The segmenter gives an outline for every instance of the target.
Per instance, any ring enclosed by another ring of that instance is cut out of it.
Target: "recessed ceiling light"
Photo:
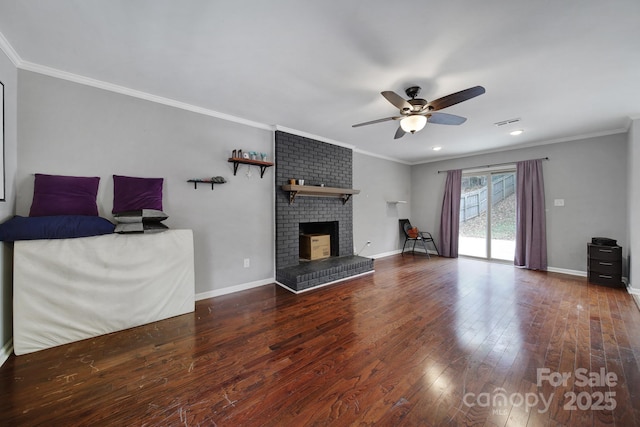
[[[440,151],[442,148],[443,147],[437,146],[436,146],[431,149],[434,151]]]
[[[516,136],[521,134],[525,131],[520,129],[521,130],[515,130],[509,133],[511,134],[509,135]]]

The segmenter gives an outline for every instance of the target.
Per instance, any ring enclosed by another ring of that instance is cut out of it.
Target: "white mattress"
[[[154,234],[113,234],[93,237],[70,239],[21,241],[14,243],[14,352],[19,355],[140,325],[194,311],[195,306],[193,239],[192,230],[170,230]]]

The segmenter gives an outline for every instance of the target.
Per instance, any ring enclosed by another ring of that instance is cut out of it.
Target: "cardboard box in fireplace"
[[[302,234],[300,237],[300,243],[299,256],[304,259],[313,260],[321,259],[330,257],[331,253],[330,244],[330,235],[326,234]]]

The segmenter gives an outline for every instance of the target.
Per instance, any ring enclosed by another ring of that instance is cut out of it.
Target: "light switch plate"
[[[564,199],[554,199],[554,206],[564,206],[565,204],[565,203]]]

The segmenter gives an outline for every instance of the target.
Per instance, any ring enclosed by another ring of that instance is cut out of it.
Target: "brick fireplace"
[[[373,259],[353,256],[353,200],[343,203],[342,199],[325,197],[298,197],[291,204],[288,193],[281,190],[281,186],[289,183],[289,179],[304,179],[306,185],[312,186],[323,184],[327,187],[352,188],[352,151],[353,150],[276,130],[275,139],[276,173],[276,281],[296,291],[304,290],[309,288],[373,270]],[[311,232],[331,235],[331,255],[329,259],[306,262],[299,260],[299,244],[300,234]]]

